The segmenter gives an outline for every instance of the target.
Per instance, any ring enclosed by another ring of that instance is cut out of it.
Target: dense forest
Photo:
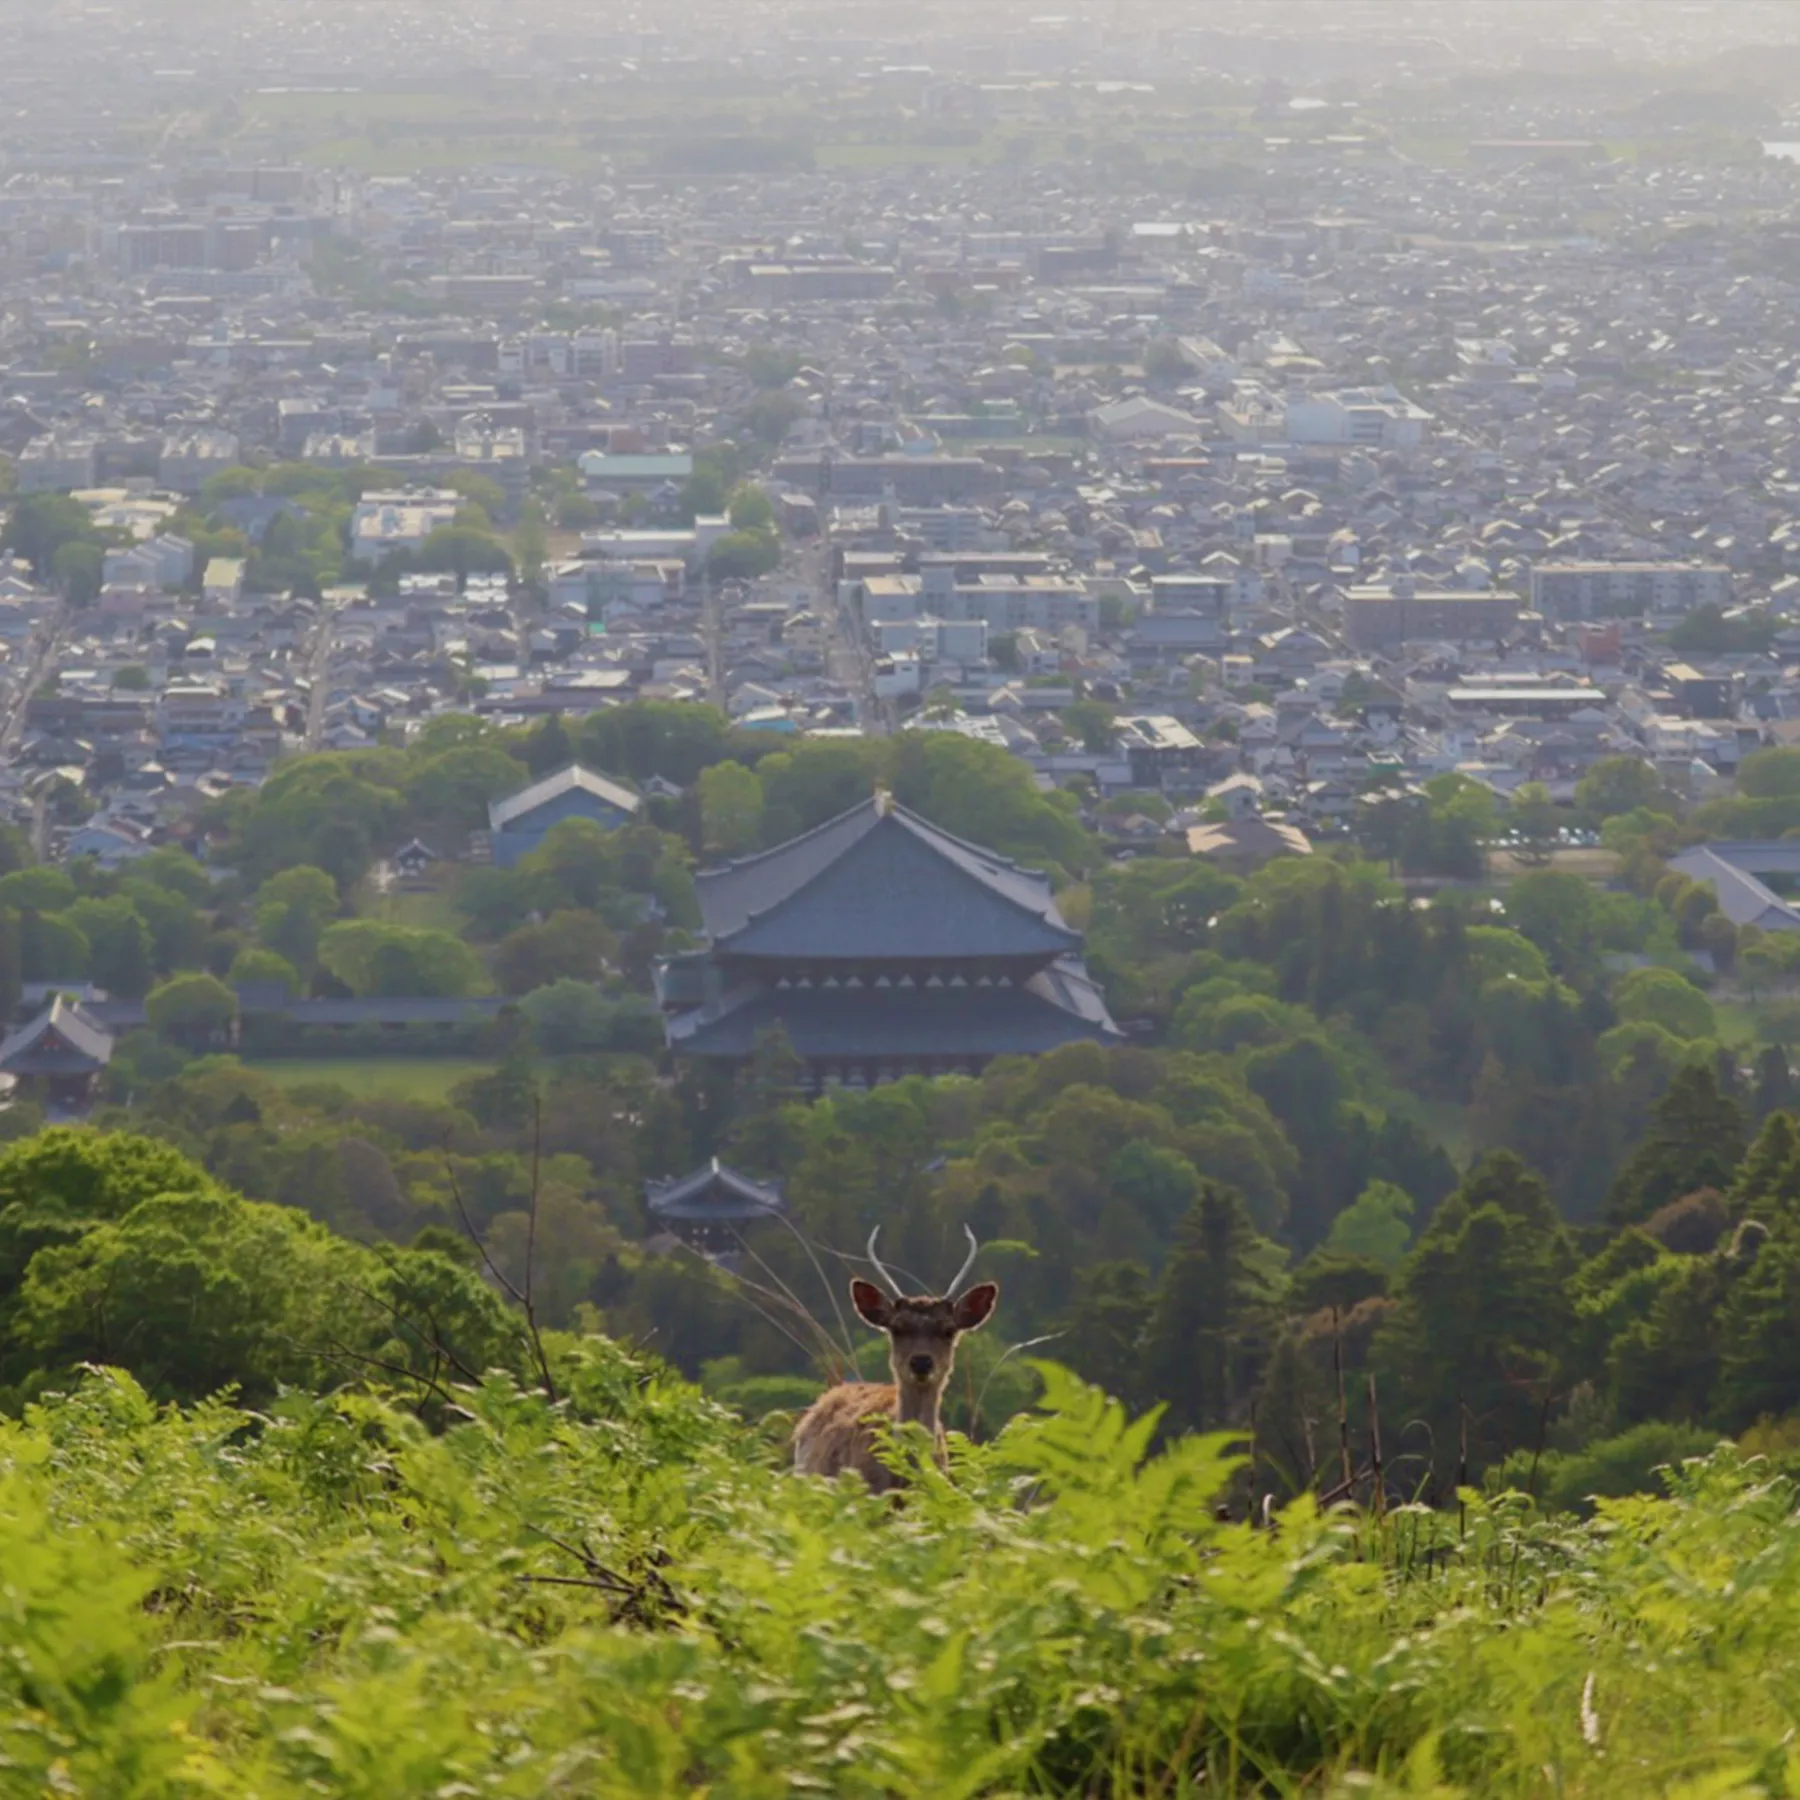
[[[1800,828],[1800,754],[1751,758],[1738,798],[1689,811],[1637,764],[1601,765],[1582,786],[1578,822],[1612,853],[1611,880],[1559,866],[1526,795],[1507,819],[1454,779],[1371,804],[1342,842],[1242,878],[1178,853],[1109,854],[1103,821],[999,752],[946,732],[871,743],[755,744],[705,709],[641,707],[521,732],[439,720],[404,747],[301,759],[196,817],[194,842],[111,873],[33,867],[17,842],[0,881],[0,974],[144,994],[150,1023],[122,1040],[91,1124],[49,1127],[21,1101],[0,1122],[0,1712],[0,1792],[235,1793],[1149,1793],[1326,1791],[1563,1792],[1781,1792],[1783,1703],[1745,1675],[1784,1653],[1782,1616],[1731,1599],[1795,1555],[1790,1471],[1800,1475],[1800,1127],[1789,1057],[1796,967],[1784,941],[1734,929],[1664,859],[1705,833]],[[878,781],[937,823],[1050,869],[1131,1041],[994,1064],[983,1075],[808,1096],[779,1032],[735,1080],[666,1065],[648,987],[653,958],[690,941],[696,863],[784,839],[857,802]],[[825,1378],[881,1368],[884,1345],[845,1328],[841,1289],[876,1223],[891,1263],[941,1283],[973,1229],[1001,1311],[957,1360],[950,1480],[898,1443],[915,1476],[900,1510],[783,1474],[787,1426]],[[268,982],[311,994],[502,994],[509,1003],[457,1045],[475,1069],[441,1101],[270,1075],[233,988]],[[615,833],[570,821],[513,871],[471,866],[399,905],[375,877],[380,856],[411,835],[452,847],[480,828],[488,800],[576,757],[640,785],[660,776],[639,821]],[[647,1238],[643,1187],[714,1157],[783,1185],[790,1217],[752,1229],[731,1272]],[[1503,878],[1408,880],[1503,834],[1521,848]]]

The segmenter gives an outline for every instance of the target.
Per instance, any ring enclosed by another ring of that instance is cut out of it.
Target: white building
[[[351,553],[357,561],[376,562],[394,552],[416,553],[433,531],[453,524],[462,504],[461,496],[448,489],[409,489],[366,493],[357,504],[351,520]]]
[[[1730,605],[1732,598],[1731,570],[1724,564],[1635,561],[1572,561],[1543,563],[1533,567],[1531,579],[1531,609],[1553,619],[1569,620],[1626,614],[1684,613],[1701,604]]]
[[[195,553],[193,542],[174,534],[160,534],[130,547],[109,549],[104,555],[103,584],[108,587],[144,587],[168,590],[181,588],[190,580],[194,569]]]
[[[48,434],[31,440],[21,449],[16,466],[16,487],[20,493],[93,489],[97,478],[97,446],[94,438]]]
[[[1286,441],[1292,444],[1353,445],[1407,452],[1417,450],[1423,443],[1433,416],[1391,387],[1340,390],[1335,393],[1298,395],[1288,398],[1284,418]]]
[[[163,440],[158,461],[158,480],[162,486],[183,493],[197,493],[207,479],[237,464],[241,445],[235,433],[215,428],[199,428],[169,435]]]
[[[1173,437],[1200,437],[1203,430],[1201,423],[1195,416],[1139,394],[1096,408],[1088,414],[1088,426],[1094,435],[1110,442],[1154,442]]]

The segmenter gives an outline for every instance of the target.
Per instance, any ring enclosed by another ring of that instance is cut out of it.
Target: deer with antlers
[[[888,1334],[892,1383],[843,1383],[825,1392],[798,1421],[794,1436],[795,1466],[798,1473],[834,1478],[848,1469],[860,1474],[873,1492],[881,1494],[900,1486],[902,1479],[877,1458],[873,1449],[885,1421],[922,1424],[932,1437],[940,1464],[945,1456],[940,1407],[960,1336],[983,1325],[994,1311],[999,1285],[987,1281],[961,1291],[979,1253],[979,1243],[965,1226],[971,1249],[960,1272],[942,1296],[908,1295],[876,1255],[879,1226],[869,1235],[868,1260],[888,1290],[858,1277],[849,1284],[854,1310],[870,1327]]]

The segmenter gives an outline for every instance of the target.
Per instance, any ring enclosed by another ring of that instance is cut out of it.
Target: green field
[[[475,1058],[445,1056],[436,1058],[295,1058],[252,1062],[246,1065],[284,1087],[323,1083],[339,1084],[358,1096],[379,1095],[425,1101],[443,1101],[461,1081],[490,1071],[492,1063]]]

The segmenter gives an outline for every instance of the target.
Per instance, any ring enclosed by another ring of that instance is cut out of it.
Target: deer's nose
[[[921,1381],[929,1379],[934,1369],[934,1361],[930,1355],[918,1354],[910,1358],[910,1370],[914,1377]]]

